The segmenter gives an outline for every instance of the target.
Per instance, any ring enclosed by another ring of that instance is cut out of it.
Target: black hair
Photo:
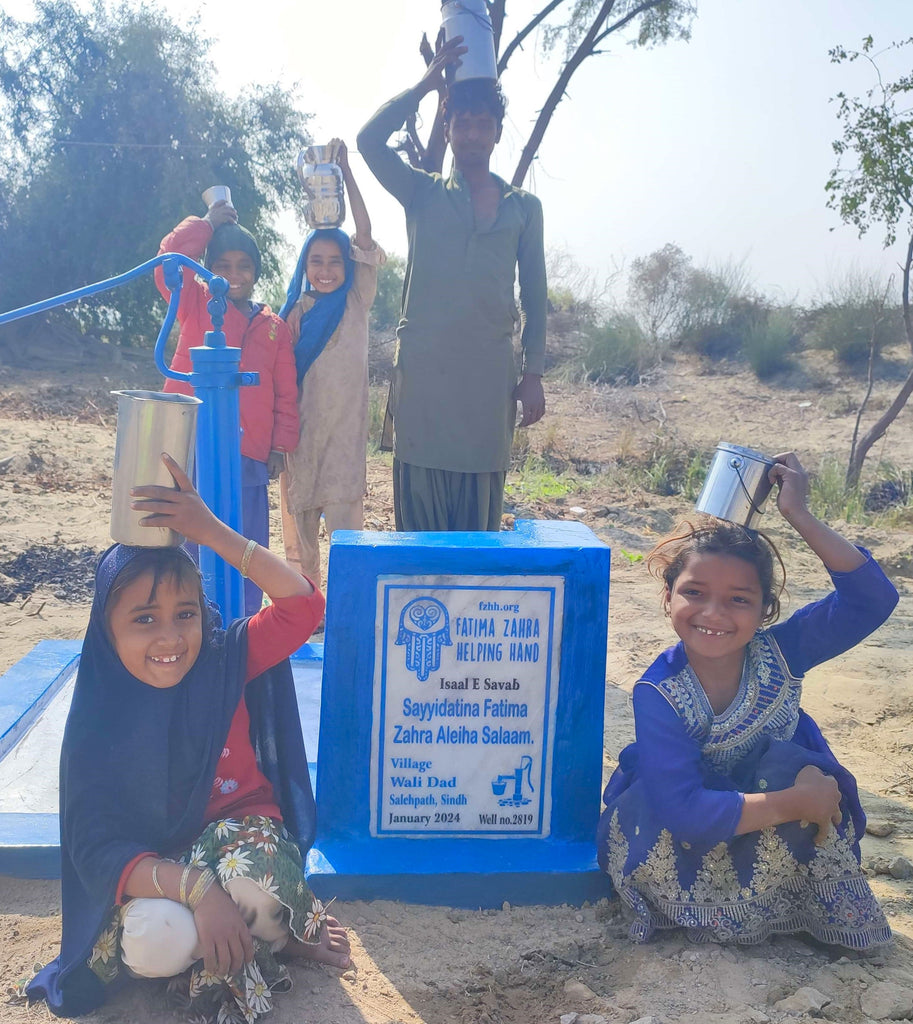
[[[717,554],[735,557],[753,566],[758,573],[765,613],[762,621],[765,625],[776,621],[780,613],[780,600],[785,584],[785,566],[773,541],[762,532],[712,517],[702,517],[696,522],[684,521],[678,525],[673,533],[656,544],[646,558],[649,572],[664,583],[662,598],[664,605],[670,596],[676,580],[685,567],[691,554]]]
[[[455,82],[448,88],[443,107],[443,120],[448,123],[456,113],[474,113],[489,112],[495,119],[499,127],[502,124],[506,110],[506,102],[499,81],[492,79],[475,78]]]
[[[128,562],[115,578],[108,592],[104,611],[106,624],[110,625],[110,613],[124,590],[144,574],[151,573],[153,578],[149,598],[150,603],[154,602],[158,585],[168,579],[178,587],[197,588],[204,621],[204,636],[208,617],[207,604],[202,588],[202,579],[198,569],[181,549],[172,547],[147,548]]]

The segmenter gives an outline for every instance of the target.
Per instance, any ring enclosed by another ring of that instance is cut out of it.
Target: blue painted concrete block
[[[596,869],[594,836],[600,800],[610,551],[588,528],[579,523],[521,521],[510,533],[386,534],[337,531],[331,548],[317,795],[319,836],[307,864],[309,882],[319,894],[471,906],[499,906],[505,899],[518,903],[580,902],[610,894],[609,882]]]

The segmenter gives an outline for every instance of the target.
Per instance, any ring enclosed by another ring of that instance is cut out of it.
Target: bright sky
[[[913,32],[910,0],[698,0],[691,41],[642,51],[617,42],[609,52],[588,59],[578,71],[550,127],[526,185],[544,202],[547,247],[564,248],[599,276],[673,241],[703,266],[741,260],[756,287],[778,299],[811,300],[850,268],[889,274],[897,266],[900,248],[884,253],[880,227],[861,240],[825,206],[824,184],[835,161],[830,142],[841,133],[831,99],[840,89],[859,96],[875,82],[867,64],[831,65],[827,49],[839,43],[854,49],[871,33],[879,50]],[[299,83],[302,108],[313,113],[312,132],[317,143],[339,134],[353,145],[358,128],[381,102],[417,81],[424,67],[416,49],[423,30],[433,37],[439,22],[438,0],[346,0],[310,5],[297,0],[210,0],[199,5],[204,30],[218,40],[213,52],[224,91],[242,90],[249,81]],[[503,83],[510,104],[502,142],[492,168],[509,179],[525,137],[557,74],[557,61],[543,59],[532,42],[514,58]],[[352,165],[365,194],[377,238],[388,251],[406,252],[402,208],[378,186],[358,158]],[[508,40],[541,4],[533,0],[510,0],[504,35]],[[179,0],[163,0],[175,17],[184,18],[191,5]],[[885,62],[889,78],[904,70],[895,58]],[[27,12],[27,0],[12,0],[10,14]]]

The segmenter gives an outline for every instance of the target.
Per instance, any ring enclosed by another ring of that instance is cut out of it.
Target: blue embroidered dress
[[[598,829],[598,861],[635,917],[629,934],[634,941],[647,942],[657,929],[684,927],[694,941],[757,943],[774,933],[806,932],[823,941],[863,950],[890,940],[890,928],[860,868],[859,841],[866,825],[853,776],[839,765],[813,720],[799,708],[802,676],[811,668],[853,647],[887,619],[897,602],[897,591],[872,558],[854,572],[831,574],[836,591],[794,613],[787,621],[758,631],[748,646],[739,690],[730,707],[715,715],[680,643],[661,654],[633,689],[636,741],[624,749],[603,796],[606,805]],[[820,848],[814,844],[815,827],[796,822],[735,836],[746,792],[777,791],[791,786],[799,770],[809,763],[834,776],[840,786],[842,821]]]

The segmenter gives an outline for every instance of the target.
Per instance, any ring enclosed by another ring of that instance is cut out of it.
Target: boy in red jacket
[[[240,370],[259,372],[259,385],[240,388],[242,476],[242,533],[265,547],[269,546],[268,480],[275,479],[285,467],[285,455],[297,446],[299,434],[296,371],[289,328],[269,307],[251,301],[252,292],[261,270],[261,256],[253,236],[237,223],[237,211],[222,199],[210,206],[205,218],[188,217],[162,240],[159,252],[177,252],[199,261],[205,252],[204,266],[229,281],[228,303],[223,326],[227,345],[241,349]],[[210,296],[208,286],[186,272],[178,310],[180,334],[171,369],[191,372],[190,349],[204,344],[204,333],[212,328],[207,306]],[[245,579],[245,613],[254,614],[262,604],[262,593],[249,579]],[[193,394],[189,383],[166,379],[164,391]],[[154,273],[160,293],[169,298],[160,266]]]

